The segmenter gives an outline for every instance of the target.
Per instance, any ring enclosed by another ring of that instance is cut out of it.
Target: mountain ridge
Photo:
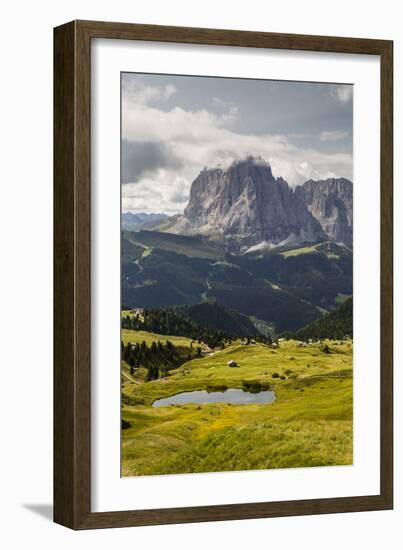
[[[300,198],[314,217],[318,220],[327,236],[332,240],[343,243],[351,247],[353,243],[353,185],[351,181],[345,178],[329,178],[325,180],[308,180],[302,185],[296,187],[295,192]]]
[[[259,158],[249,157],[243,160],[235,162],[226,170],[219,168],[203,169],[191,185],[189,200],[183,214],[166,219],[153,227],[158,231],[199,237],[213,241],[236,253],[247,251],[250,247],[263,246],[272,247],[321,242],[330,239],[352,246],[352,183],[344,178],[332,178],[315,182],[311,179],[294,189],[281,177],[274,177],[270,164]]]
[[[141,229],[150,228],[157,223],[160,223],[168,217],[166,214],[160,213],[150,213],[140,212],[136,213],[128,211],[122,213],[121,217],[122,221],[122,229],[131,231]]]

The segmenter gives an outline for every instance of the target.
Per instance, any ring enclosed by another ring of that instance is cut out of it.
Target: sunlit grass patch
[[[323,353],[323,343],[300,348],[296,341],[285,341],[275,350],[264,344],[246,345],[236,342],[224,349],[207,356],[191,360],[171,372],[166,378],[144,383],[125,384],[123,388],[124,397],[123,418],[132,426],[122,431],[122,475],[138,475],[252,469],[342,465],[352,463],[352,341],[337,342],[325,341],[331,353]],[[223,403],[177,405],[155,408],[151,406],[155,400],[182,392],[221,387],[246,389],[249,384],[272,389],[276,395],[276,401],[270,404],[232,405]],[[238,368],[227,367],[229,359],[237,362]]]

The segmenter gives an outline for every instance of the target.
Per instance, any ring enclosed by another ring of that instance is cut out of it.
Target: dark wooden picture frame
[[[392,231],[393,183],[393,42],[383,40],[299,35],[84,21],[74,21],[58,27],[54,31],[54,359],[54,521],[73,529],[85,529],[316,514],[391,509],[393,505],[393,239]],[[104,38],[294,50],[363,54],[381,56],[381,278],[381,420],[380,493],[375,495],[290,501],[91,513],[91,400],[90,395],[91,313],[91,237],[90,122],[91,42],[92,38]]]

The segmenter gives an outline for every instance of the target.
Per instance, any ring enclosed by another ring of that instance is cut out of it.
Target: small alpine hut
[[[231,360],[229,361],[228,362],[228,366],[231,367],[238,367],[238,364],[235,362],[237,361]]]

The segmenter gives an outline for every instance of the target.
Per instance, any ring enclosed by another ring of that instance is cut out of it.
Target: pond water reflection
[[[241,389],[228,389],[224,391],[214,391],[210,392],[205,390],[187,392],[183,392],[169,397],[158,399],[153,403],[153,407],[162,407],[174,404],[194,404],[217,403],[246,404],[265,404],[274,402],[276,397],[274,392],[269,390],[265,390],[257,392],[248,392]]]

